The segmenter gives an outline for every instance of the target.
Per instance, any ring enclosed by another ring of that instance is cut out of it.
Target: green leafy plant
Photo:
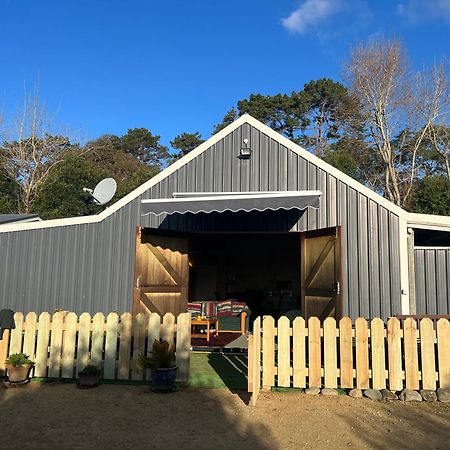
[[[25,365],[34,364],[29,357],[29,356],[23,353],[18,353],[10,355],[6,360],[5,363],[6,365],[19,366]]]
[[[139,356],[139,364],[144,368],[149,368],[153,369],[162,368],[171,368],[175,366],[175,346],[164,340],[157,340],[155,339],[152,346],[152,351],[149,357],[142,353]]]
[[[87,365],[80,373],[88,375],[91,374],[98,374],[99,370],[99,369],[97,366],[93,365]]]

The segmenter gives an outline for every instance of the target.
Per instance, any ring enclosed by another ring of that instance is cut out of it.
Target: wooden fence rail
[[[120,316],[112,312],[106,317],[100,312],[91,317],[87,312],[78,316],[74,313],[57,312],[51,316],[47,311],[38,316],[33,311],[25,316],[19,312],[14,315],[16,328],[5,333],[0,343],[0,371],[6,356],[21,352],[28,354],[35,363],[32,377],[73,378],[88,364],[102,366],[104,379],[142,380],[148,376],[138,364],[139,354],[149,352],[154,339],[162,338],[176,344],[177,381],[184,382],[188,381],[189,371],[191,329],[189,313],[182,313],[176,319],[170,312],[162,318],[157,314],[139,314],[133,319],[131,314],[125,313]]]
[[[249,391],[253,392],[252,403],[256,402],[260,387],[269,388],[273,386],[303,388],[310,387],[375,389],[380,390],[385,388],[397,391],[407,388],[415,390],[422,389],[450,388],[450,322],[446,319],[439,319],[435,327],[430,319],[426,318],[418,322],[411,317],[401,322],[396,318],[389,319],[386,327],[382,319],[376,318],[369,322],[363,318],[356,319],[354,327],[350,318],[344,317],[337,324],[334,318],[327,318],[322,325],[316,317],[310,318],[307,324],[303,318],[299,317],[294,320],[292,325],[287,317],[281,317],[276,326],[273,318],[267,316],[255,320],[249,348]]]

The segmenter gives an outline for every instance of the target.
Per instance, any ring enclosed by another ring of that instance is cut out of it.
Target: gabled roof
[[[179,169],[190,161],[194,159],[229,134],[244,124],[248,124],[300,156],[354,189],[358,191],[400,217],[413,226],[420,226],[428,228],[435,226],[440,229],[447,228],[450,232],[450,217],[418,214],[411,214],[357,181],[301,147],[249,115],[245,114],[210,138],[186,155],[137,188],[97,215],[60,219],[56,219],[30,223],[5,225],[0,228],[0,233],[5,232],[35,229],[101,222],[111,215]]]

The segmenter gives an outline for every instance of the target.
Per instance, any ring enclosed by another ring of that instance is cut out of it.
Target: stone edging
[[[375,401],[383,400],[391,401],[398,400],[408,402],[419,402],[423,401],[430,402],[437,402],[435,401],[450,403],[450,388],[440,388],[436,391],[430,390],[422,390],[418,391],[405,389],[398,393],[385,389],[380,390],[370,389],[360,390],[362,389],[351,389],[348,393],[348,395],[354,398],[361,398],[365,397]],[[316,395],[335,396],[339,395],[338,390],[329,388],[308,388],[303,391],[308,395]]]

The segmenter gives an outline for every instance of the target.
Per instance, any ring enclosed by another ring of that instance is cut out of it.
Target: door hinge
[[[330,292],[335,293],[337,295],[341,294],[340,293],[340,282],[338,281],[334,283],[334,286],[331,290],[330,288]]]

